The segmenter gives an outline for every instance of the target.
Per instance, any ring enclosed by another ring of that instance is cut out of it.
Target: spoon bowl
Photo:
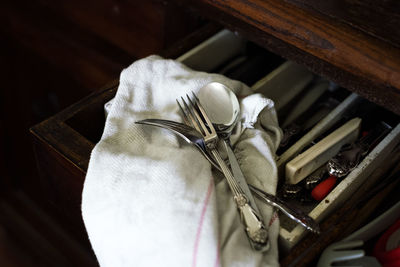
[[[225,138],[229,137],[237,123],[239,118],[240,111],[240,107],[239,102],[236,96],[232,91],[232,90],[223,84],[216,82],[212,82],[201,88],[198,94],[198,97],[214,126],[217,132]]]

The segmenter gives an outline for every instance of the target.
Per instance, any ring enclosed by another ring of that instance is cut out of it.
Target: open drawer
[[[223,30],[176,59],[196,70],[221,73],[233,79],[241,80],[248,85],[257,93],[261,93],[275,101],[280,122],[288,124],[315,103],[327,92],[339,95],[340,103],[320,118],[306,135],[308,139],[302,141],[303,145],[291,155],[296,155],[318,137],[329,131],[344,113],[358,97],[320,77],[316,76],[305,68],[271,53],[227,30]],[[31,130],[34,137],[35,148],[42,177],[42,185],[50,201],[67,215],[71,223],[82,226],[80,211],[81,193],[91,151],[101,136],[105,121],[104,107],[106,112],[118,87],[119,82],[115,81],[51,118],[35,126]],[[368,179],[374,171],[384,165],[386,170],[395,165],[395,160],[385,160],[389,158],[400,157],[397,148],[400,141],[400,126],[392,122],[391,130],[347,177],[322,201],[309,211],[310,216],[321,222],[330,219],[333,212],[343,207],[350,197],[362,187],[366,180],[370,187],[387,173],[381,172],[372,179]],[[280,233],[283,248],[287,251],[302,240],[306,233],[299,225],[290,229],[282,227]],[[323,227],[321,236],[328,234],[333,239],[341,233],[325,233]],[[278,160],[279,165],[282,161],[283,153]],[[391,116],[397,117],[389,112],[384,111]],[[318,249],[324,249],[322,244]],[[385,190],[385,194],[391,193]]]

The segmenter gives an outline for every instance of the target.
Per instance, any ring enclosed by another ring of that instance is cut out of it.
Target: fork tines
[[[177,100],[178,105],[184,117],[185,122],[191,125],[198,131],[204,135],[206,142],[208,138],[209,139],[213,139],[217,138],[217,134],[212,124],[200,102],[196,95],[192,91],[193,97],[192,99],[186,94],[187,101],[181,96],[181,101],[183,105]]]

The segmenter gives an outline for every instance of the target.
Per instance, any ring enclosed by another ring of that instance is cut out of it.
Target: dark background
[[[39,187],[38,176],[29,128],[53,115],[111,81],[117,79],[122,69],[130,64],[136,59],[152,54],[157,54],[171,47],[179,40],[204,23],[190,11],[164,1],[108,0],[96,1],[92,0],[86,1],[15,0],[2,2],[0,6],[0,40],[1,44],[0,59],[1,86],[0,97],[0,247],[0,266],[57,266],[57,257],[50,255],[53,250],[45,246],[23,238],[9,230],[15,219],[17,223],[25,226],[35,236],[41,234],[35,232],[35,226],[26,211],[15,199],[25,194],[31,202],[35,202],[35,192]],[[32,245],[40,248],[41,253],[31,249]],[[41,240],[39,235],[35,242]]]

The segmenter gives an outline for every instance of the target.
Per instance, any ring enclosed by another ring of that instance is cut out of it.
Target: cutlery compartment
[[[368,154],[363,156],[361,162],[347,175],[338,179],[333,190],[322,199],[317,201],[312,199],[310,190],[304,190],[306,178],[297,184],[301,187],[289,186],[286,194],[300,194],[294,201],[289,195],[285,201],[306,213],[317,221],[321,222],[347,201],[368,179],[368,183],[379,183],[380,177],[371,175],[375,170],[387,163],[400,142],[400,120],[397,116],[361,98],[353,93],[347,95],[339,89],[336,101],[335,107],[331,107],[330,111],[313,126],[301,136],[283,151],[278,151],[277,165],[280,177],[280,184],[277,194],[281,197],[285,196],[283,192],[288,179],[288,166],[297,166],[293,162],[307,161],[306,154],[314,148],[319,141],[348,121],[353,118],[362,117],[361,129],[356,139],[361,139],[361,135],[376,128],[376,124],[382,121],[389,126],[390,130],[386,131],[370,150]],[[280,243],[283,252],[288,252],[308,233],[304,228],[294,223],[283,215],[281,216]],[[326,159],[322,165],[315,167],[316,171],[310,173],[307,177],[311,176],[322,169],[326,169]],[[289,111],[279,118],[284,121],[294,113]],[[303,94],[297,97],[298,104],[307,98],[307,94]],[[332,153],[336,155],[345,142],[341,146],[338,142]],[[312,118],[312,114],[308,114],[305,107],[304,112],[308,121]],[[321,109],[316,109],[311,105],[310,111],[321,112]],[[323,159],[311,158],[315,162],[308,163],[311,165]],[[290,125],[286,123],[285,127],[290,129]],[[318,153],[318,150],[314,149],[314,153]],[[321,155],[327,151],[326,149]],[[399,157],[397,152],[396,157]]]
[[[332,191],[321,200],[317,201],[294,200],[289,198],[285,199],[289,204],[301,210],[320,223],[342,205],[369,179],[368,183],[379,183],[379,177],[370,174],[387,162],[393,154],[400,141],[400,120],[397,116],[363,99],[357,95],[341,88],[334,84],[312,74],[288,61],[283,64],[251,87],[256,91],[263,94],[275,101],[281,128],[286,128],[288,133],[296,128],[290,126],[300,121],[306,125],[285,148],[277,150],[277,165],[279,172],[280,180],[277,195],[282,197],[282,191],[285,184],[288,163],[292,162],[301,154],[312,148],[316,143],[341,126],[347,121],[361,114],[363,118],[362,126],[357,138],[363,133],[370,130],[375,126],[371,125],[382,120],[390,125],[391,130],[382,137],[356,167],[348,175],[339,179]],[[281,252],[287,253],[308,233],[305,229],[280,213],[281,228],[279,236],[280,240]],[[341,146],[338,142],[330,153],[337,154]],[[288,94],[281,87],[291,88]],[[297,82],[293,82],[287,77],[293,77]],[[320,159],[310,157],[314,162]],[[327,154],[326,150],[320,154]],[[302,194],[310,194],[310,191]],[[397,160],[400,158],[396,153]],[[279,75],[283,76],[281,81]],[[315,164],[312,161],[309,165]],[[297,71],[293,75],[293,70]],[[304,157],[303,161],[308,161]]]
[[[244,39],[231,31],[223,30],[218,33],[176,59],[176,60],[195,70],[200,71],[218,73],[222,74],[232,79],[239,80],[250,86],[252,85],[280,65],[285,60],[280,57]]]
[[[307,130],[296,136],[286,148],[280,151],[277,160],[280,176],[280,181],[284,181],[283,173],[286,163],[331,131],[334,126],[340,122],[344,115],[358,103],[358,96],[314,74],[302,66],[271,53],[227,30],[224,29],[176,59],[196,70],[221,73],[231,78],[243,81],[257,93],[261,93],[274,100],[281,125],[286,127],[300,120],[301,114],[306,114]],[[80,197],[91,151],[100,138],[104,127],[104,108],[107,113],[119,84],[115,81],[86,98],[31,129],[34,139],[35,150],[38,157],[38,166],[44,179],[42,184],[54,205],[68,216],[73,223],[82,226],[80,214]],[[395,117],[391,132],[365,156],[360,164],[349,174],[321,201],[312,205],[302,205],[292,203],[320,222],[330,218],[333,212],[346,203],[347,199],[361,188],[364,183],[374,184],[370,174],[390,157],[400,141],[400,127]],[[280,243],[287,252],[307,234],[301,226],[293,224],[281,216]],[[317,112],[307,113],[310,107],[320,107]],[[321,105],[323,99],[327,100],[327,104]],[[378,176],[373,178],[377,181],[382,177]],[[394,115],[386,110],[384,114]]]
[[[378,177],[371,175],[377,168],[391,160],[390,158],[398,145],[400,140],[400,126],[398,123],[375,148],[366,155],[356,168],[343,178],[338,178],[335,186],[332,191],[321,200],[312,200],[310,194],[311,190],[304,192],[309,195],[301,197],[311,199],[303,201],[297,200],[286,200],[293,206],[309,214],[309,216],[320,222],[321,222],[342,205],[346,203],[347,199],[361,186],[365,183],[368,178],[368,183],[378,182],[382,177]],[[301,226],[293,224],[293,222],[284,217],[281,217],[281,227],[280,232],[281,244],[287,252],[303,238],[306,232]],[[398,154],[396,156],[398,161]],[[396,164],[392,162],[390,164]]]

